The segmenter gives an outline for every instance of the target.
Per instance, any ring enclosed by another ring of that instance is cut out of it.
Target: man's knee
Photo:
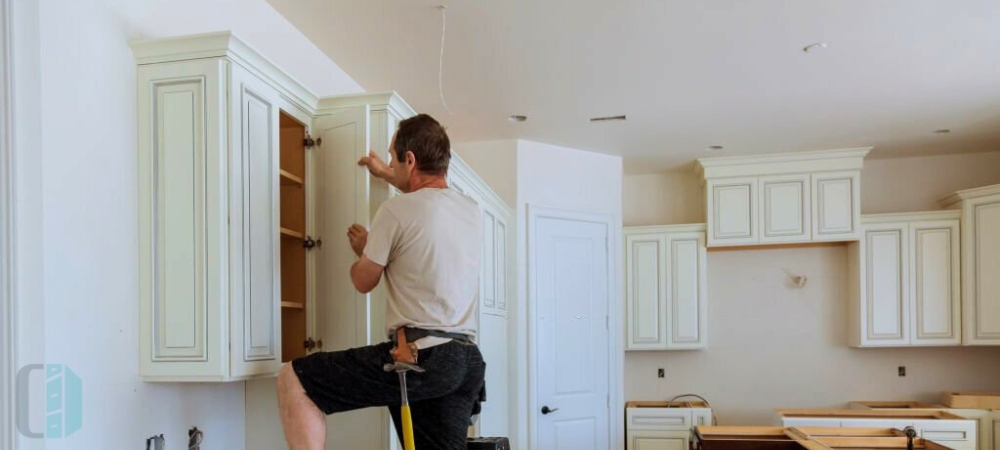
[[[290,362],[284,363],[278,374],[278,392],[279,396],[288,396],[303,391],[303,389],[297,375],[294,371],[292,364]]]

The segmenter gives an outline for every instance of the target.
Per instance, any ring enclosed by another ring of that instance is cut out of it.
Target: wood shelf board
[[[290,302],[282,301],[281,303],[281,307],[283,308],[296,309],[304,309],[305,306],[304,303],[298,302]]]
[[[285,237],[296,238],[296,239],[305,240],[305,234],[297,231],[282,227],[281,230],[281,235]]]
[[[280,174],[281,186],[293,186],[300,187],[304,185],[304,180],[300,177],[288,171],[281,169]]]

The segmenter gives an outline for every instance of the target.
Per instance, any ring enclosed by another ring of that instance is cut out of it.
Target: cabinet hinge
[[[606,398],[607,400],[607,408],[611,408],[610,394],[607,394]]]
[[[314,248],[321,248],[323,243],[321,238],[314,240],[309,236],[307,236],[303,242],[303,247],[308,250],[312,250]]]
[[[610,324],[609,326],[610,319],[608,315],[606,315],[606,330],[609,330],[610,328]]]
[[[303,142],[306,149],[311,148],[315,146],[322,146],[322,138],[314,140],[307,132]]]

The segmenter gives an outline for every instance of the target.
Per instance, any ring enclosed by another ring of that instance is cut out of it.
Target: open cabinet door
[[[370,175],[365,168],[358,166],[357,161],[369,152],[369,107],[357,107],[314,119],[312,131],[315,137],[323,140],[313,151],[311,168],[314,191],[310,201],[314,220],[314,232],[322,244],[315,253],[316,334],[323,342],[322,351],[337,351],[369,344],[372,322],[369,295],[358,293],[350,280],[349,269],[357,259],[346,236],[348,228],[355,222],[369,228],[371,211],[370,190]],[[328,416],[328,434],[327,449],[355,448],[360,449],[385,449],[390,431],[388,413],[384,408],[371,408]]]

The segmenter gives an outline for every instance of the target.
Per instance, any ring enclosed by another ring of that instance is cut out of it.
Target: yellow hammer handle
[[[415,445],[412,421],[411,413],[409,405],[404,404],[401,408],[401,414],[403,430],[404,446],[404,450],[415,450]]]

